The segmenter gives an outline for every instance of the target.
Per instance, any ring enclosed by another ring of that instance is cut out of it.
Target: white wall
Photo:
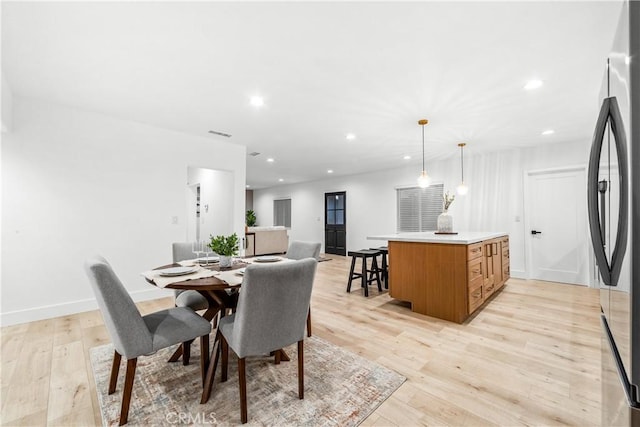
[[[227,206],[233,213],[233,228],[240,236],[244,229],[244,199],[246,167],[246,147],[154,127],[13,96],[13,132],[3,135],[2,148],[2,323],[8,324],[50,317],[95,308],[95,301],[83,268],[83,260],[91,254],[100,253],[108,259],[127,288],[138,299],[150,298],[169,292],[156,290],[140,276],[140,272],[169,262],[171,258],[171,243],[187,239],[186,215],[187,167],[191,166],[233,171],[235,201]],[[178,224],[171,224],[174,216],[178,218]]]
[[[234,176],[233,172],[189,167],[187,186],[200,185],[200,240],[208,241],[210,236],[229,235],[234,232],[234,211],[228,208],[235,200]],[[195,241],[195,201],[190,198],[189,215],[187,230],[187,241]]]
[[[13,101],[12,92],[8,83],[5,77],[4,73],[1,73],[1,84],[0,88],[1,92],[1,129],[2,133],[11,131],[12,125],[12,105]]]
[[[570,165],[586,164],[588,141],[570,143],[547,145],[523,149],[516,149],[478,155],[469,155],[469,149],[465,154],[465,180],[470,188],[467,196],[457,196],[449,211],[454,216],[454,228],[458,231],[493,231],[510,233],[511,272],[514,277],[523,277],[525,273],[524,188],[524,172]],[[336,177],[326,180],[254,190],[254,206],[260,225],[273,224],[273,200],[289,196],[292,201],[292,224],[289,232],[290,240],[308,240],[324,242],[324,192],[347,191],[347,251],[377,246],[383,243],[365,239],[367,235],[396,233],[396,188],[400,186],[414,186],[421,166],[414,164],[402,168],[379,171],[373,173]],[[454,192],[460,180],[460,159],[458,154],[444,160],[427,162],[427,170],[434,183],[444,183],[445,191]]]

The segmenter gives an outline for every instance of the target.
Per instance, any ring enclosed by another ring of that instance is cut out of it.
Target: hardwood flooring
[[[407,376],[407,381],[364,422],[364,426],[446,425],[455,426],[473,426],[564,425],[587,426],[600,424],[600,340],[598,291],[577,286],[513,279],[476,315],[460,325],[412,313],[406,304],[391,299],[386,292],[379,293],[375,286],[370,287],[370,298],[364,298],[362,290],[355,281],[350,294],[345,293],[350,259],[330,255],[331,261],[319,263],[312,299],[313,333],[325,339]],[[1,328],[0,379],[1,419],[3,425],[102,425],[88,355],[89,348],[109,342],[100,312],[92,311],[74,315]],[[142,314],[173,306],[172,297],[138,304]]]

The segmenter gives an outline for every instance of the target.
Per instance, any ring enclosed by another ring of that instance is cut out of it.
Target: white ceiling
[[[215,139],[226,139],[206,133],[211,129],[234,135],[228,141],[262,154],[247,159],[247,182],[257,188],[289,183],[325,178],[330,168],[336,176],[397,167],[413,162],[418,173],[421,153],[420,117],[431,120],[426,129],[426,154],[431,161],[458,154],[457,142],[468,141],[468,154],[513,147],[590,139],[596,117],[604,66],[621,7],[621,2],[524,2],[320,3],[114,2],[108,3],[2,2],[2,69],[15,95],[27,96]],[[526,92],[522,86],[533,77],[545,81],[542,89]],[[262,94],[266,105],[258,110],[249,104],[250,95]],[[555,129],[555,135],[541,136],[543,129]],[[351,142],[344,138],[351,131],[358,136]]]

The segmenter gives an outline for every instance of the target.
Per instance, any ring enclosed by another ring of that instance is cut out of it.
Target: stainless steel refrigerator
[[[600,293],[602,329],[602,426],[640,426],[640,0],[624,3],[613,47],[608,58],[603,58],[606,74],[600,113],[595,128],[590,155],[588,177],[588,202],[590,233],[601,283]]]

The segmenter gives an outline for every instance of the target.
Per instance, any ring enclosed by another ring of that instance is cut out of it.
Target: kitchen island
[[[458,323],[462,323],[502,287],[509,277],[509,236],[503,232],[463,232],[453,235],[428,232],[368,236],[367,239],[388,241],[389,255],[389,288],[390,296],[396,299],[411,302],[412,311]]]

